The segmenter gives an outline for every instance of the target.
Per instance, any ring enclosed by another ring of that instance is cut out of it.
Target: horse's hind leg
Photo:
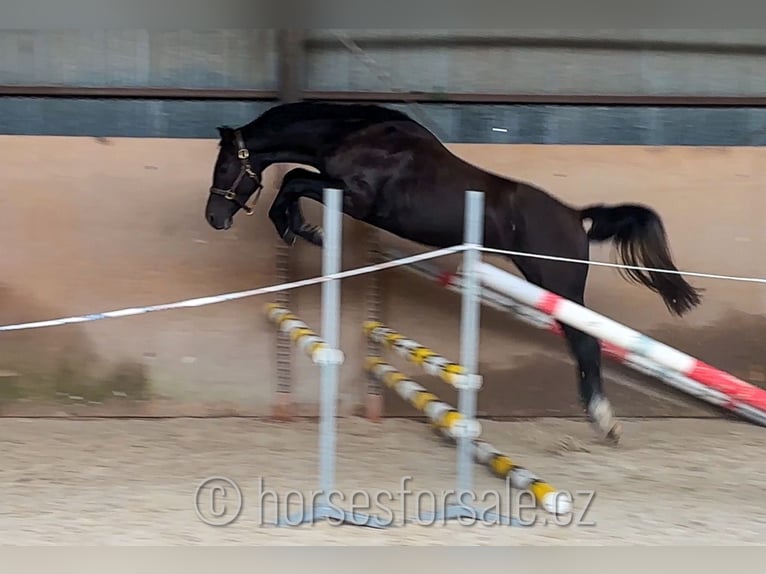
[[[577,364],[577,374],[579,397],[585,410],[598,433],[603,437],[615,443],[619,441],[622,432],[621,425],[614,416],[612,408],[603,390],[601,367],[601,351],[599,341],[592,336],[566,324],[559,322],[571,352]],[[576,263],[569,263],[523,257],[512,257],[513,261],[530,282],[584,306],[584,295],[588,269],[587,265]],[[583,242],[585,247],[573,248],[571,254],[561,255],[569,258],[588,259],[587,242]],[[577,242],[571,242],[570,246],[575,246]],[[534,253],[535,249],[528,249]]]
[[[605,438],[615,443],[619,441],[622,431],[621,425],[614,416],[611,405],[603,390],[601,371],[601,350],[598,340],[591,336],[563,323],[559,323],[561,326],[570,349],[576,360],[578,369],[579,391],[582,403],[588,415],[599,433]]]

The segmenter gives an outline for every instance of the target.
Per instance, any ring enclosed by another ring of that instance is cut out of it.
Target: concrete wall
[[[420,30],[346,30],[347,37],[359,43],[377,68],[371,69],[339,41],[334,31],[311,30],[308,35],[305,89],[316,90],[462,92],[475,93],[703,95],[761,95],[766,87],[766,41],[758,30],[518,30]],[[42,85],[277,89],[276,31],[255,29],[167,30],[0,30],[0,84]],[[378,77],[381,70],[390,75],[390,81]]]
[[[277,88],[276,31],[267,29],[199,30],[164,30],[125,29],[117,30],[0,30],[0,84],[105,87],[154,87],[255,89],[272,90]]]
[[[0,136],[0,204],[3,256],[0,260],[0,323],[40,320],[236,291],[274,283],[275,234],[264,213],[274,190],[270,184],[254,217],[240,216],[229,232],[215,232],[204,223],[203,211],[216,149],[215,140],[111,139]],[[273,331],[261,311],[268,298],[255,298],[202,307],[23,332],[0,333],[0,404],[4,413],[268,414],[275,385]],[[640,147],[453,145],[457,154],[489,169],[535,181],[570,203],[640,201],[653,205],[664,217],[676,259],[683,269],[738,275],[766,276],[763,192],[766,152],[756,148],[644,148]],[[766,288],[746,283],[699,279],[693,281],[707,289],[705,305],[684,320],[672,320],[655,294],[624,282],[614,269],[592,268],[587,299],[593,308],[746,377],[761,369]],[[385,272],[385,313],[390,325],[450,356],[458,358],[459,299],[400,271]],[[563,345],[536,337],[493,312],[483,315],[481,369],[501,372],[537,360],[515,384],[539,390],[538,402],[546,403],[545,363],[565,356]],[[347,412],[363,387],[362,364],[365,277],[344,281],[342,341],[349,360],[342,372],[342,408]],[[319,375],[303,357],[297,357],[295,392],[304,412],[315,412]],[[366,227],[346,219],[343,265],[346,269],[364,264]],[[299,243],[293,251],[294,279],[320,275],[320,251]],[[318,329],[319,325],[319,286],[302,289],[294,295],[293,310]],[[306,205],[306,216],[319,223],[321,212],[315,205]],[[512,396],[497,409],[512,414],[518,405]],[[593,250],[594,259],[609,260],[610,250],[600,247]],[[564,383],[574,396],[572,373],[567,370]],[[387,236],[387,244],[403,243]]]
[[[580,94],[625,95],[761,96],[766,88],[766,46],[762,32],[753,30],[555,30],[416,30],[352,30],[344,32],[365,51],[366,59],[376,63],[373,69],[341,44],[331,31],[312,30],[308,61],[307,88],[311,90],[407,91],[463,93]],[[380,69],[388,74],[387,78],[379,78]]]

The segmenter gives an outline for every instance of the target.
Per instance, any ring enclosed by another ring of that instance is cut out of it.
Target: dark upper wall
[[[424,123],[445,141],[455,143],[530,143],[563,144],[756,146],[766,145],[766,108],[684,108],[597,106],[426,104],[417,106],[423,113],[416,114],[411,106],[388,104],[411,114]],[[216,125],[246,123],[273,104],[265,102],[141,100],[107,100],[32,98],[0,98],[0,134],[69,135],[111,137],[149,137],[216,138]]]

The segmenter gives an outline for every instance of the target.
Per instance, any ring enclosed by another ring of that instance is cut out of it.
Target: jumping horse
[[[298,237],[322,247],[322,229],[305,221],[298,202],[302,197],[322,203],[324,187],[343,189],[343,210],[348,216],[408,240],[435,248],[459,245],[463,240],[464,192],[471,189],[485,192],[484,243],[486,247],[584,260],[589,259],[589,243],[611,240],[624,265],[676,271],[660,216],[650,208],[639,204],[595,205],[579,208],[567,205],[537,186],[482,170],[451,153],[429,130],[402,112],[377,105],[312,102],[278,104],[241,128],[219,127],[219,148],[205,210],[206,221],[215,229],[229,229],[238,210],[251,214],[250,197],[257,201],[262,189],[261,172],[274,163],[296,163],[314,168],[316,172],[298,167],[287,172],[267,214],[280,237],[291,246]],[[618,443],[622,430],[602,387],[600,342],[592,336],[561,323],[570,352],[577,364],[578,393],[582,406],[599,436],[613,444]],[[519,256],[509,258],[529,282],[583,305],[588,265]],[[621,268],[622,277],[658,293],[671,314],[681,316],[701,303],[701,291],[688,284],[681,275]]]

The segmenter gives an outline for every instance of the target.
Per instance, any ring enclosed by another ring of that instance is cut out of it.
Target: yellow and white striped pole
[[[304,352],[313,362],[317,363],[323,353],[329,348],[320,336],[315,333],[306,323],[302,321],[288,309],[276,303],[270,303],[266,305],[266,312],[269,319],[276,325],[279,330],[287,335],[294,345]]]
[[[438,430],[450,439],[455,440],[456,436],[455,430],[464,422],[463,417],[456,409],[378,357],[367,357],[365,369],[399,395],[403,399],[427,416]],[[481,464],[487,467],[497,476],[508,480],[514,488],[528,491],[533,495],[537,505],[552,514],[563,514],[571,511],[571,502],[568,497],[524,467],[518,465],[488,442],[480,439],[473,439],[472,443],[474,458]],[[477,436],[481,429],[476,429]]]
[[[363,326],[365,334],[374,341],[397,353],[413,364],[423,368],[426,373],[440,377],[445,382],[455,387],[459,387],[467,373],[464,367],[440,355],[428,348],[377,321],[366,321]]]

